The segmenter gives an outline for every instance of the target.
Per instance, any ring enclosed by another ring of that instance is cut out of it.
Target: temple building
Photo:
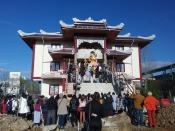
[[[84,20],[80,20],[76,18],[73,18],[73,24],[69,25],[60,20],[61,32],[47,32],[41,29],[39,33],[26,33],[20,30],[17,30],[20,36],[32,50],[32,71],[31,76],[33,80],[41,83],[41,94],[47,96],[51,94],[65,93],[70,94],[74,93],[74,89],[73,87],[76,83],[80,88],[79,93],[85,94],[89,93],[93,93],[95,91],[103,92],[116,91],[116,84],[118,83],[118,87],[122,85],[119,84],[123,81],[127,82],[125,91],[131,91],[134,89],[127,89],[130,87],[127,85],[133,86],[134,82],[139,82],[142,78],[141,53],[141,49],[147,45],[155,39],[155,34],[147,37],[140,36],[134,37],[129,33],[122,35],[120,33],[124,26],[123,22],[115,26],[109,26],[104,18],[103,20],[96,21],[91,18]]]

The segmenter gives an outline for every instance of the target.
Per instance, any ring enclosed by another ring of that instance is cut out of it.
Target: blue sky
[[[171,0],[165,1],[167,0],[0,0],[0,49],[1,47],[0,56],[0,68],[5,69],[11,71],[20,71],[27,75],[31,70],[31,64],[32,52],[30,48],[22,41],[17,32],[18,28],[26,32],[37,32],[41,29],[45,30],[49,32],[55,32],[60,30],[59,20],[62,20],[67,23],[72,23],[72,18],[76,17],[80,19],[85,19],[91,17],[96,20],[99,20],[103,18],[107,19],[108,25],[116,25],[122,22],[126,24],[121,34],[124,34],[129,32],[134,36],[142,35],[147,36],[152,34],[156,34],[156,39],[148,46],[144,50],[143,61],[150,61],[161,64],[166,63],[175,62],[175,44],[174,40],[175,36],[175,1]]]

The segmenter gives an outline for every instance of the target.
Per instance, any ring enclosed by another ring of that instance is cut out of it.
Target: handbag
[[[76,110],[78,112],[80,112],[80,107],[78,106]]]
[[[100,118],[97,114],[97,116],[91,115],[91,103],[90,106],[90,110],[89,115],[89,119],[87,127],[87,131],[90,131],[90,129],[101,129],[102,127],[102,123],[101,116]]]
[[[89,124],[89,127],[93,128],[94,127],[102,127],[102,122],[100,117],[98,115],[97,117],[91,116],[91,120]]]

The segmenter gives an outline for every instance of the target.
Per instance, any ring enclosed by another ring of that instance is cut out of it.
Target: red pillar
[[[107,63],[107,53],[106,55],[107,47],[107,42],[105,41],[107,41],[105,37],[104,42],[104,62],[105,66]]]
[[[77,65],[77,37],[74,37],[74,64]]]
[[[35,54],[35,42],[32,46],[32,63],[31,74],[31,78],[33,81],[34,77],[34,68]]]

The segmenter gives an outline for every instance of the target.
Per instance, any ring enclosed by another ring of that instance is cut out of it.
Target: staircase
[[[114,89],[112,83],[84,83],[80,84],[80,89],[79,94],[85,94],[85,95],[89,93],[92,94],[95,92],[104,93],[112,92],[110,93],[114,92]]]
[[[74,94],[73,88],[73,84],[75,83],[68,83],[67,90],[67,94]]]
[[[112,83],[80,83],[82,84],[78,85],[80,89],[79,92],[79,94],[85,94],[85,95],[89,93],[92,94],[95,92],[103,93],[114,92],[115,92]],[[72,94],[74,93],[73,88],[73,84],[75,83],[68,83],[67,94]]]
[[[78,85],[80,89],[79,92],[79,94],[85,94],[85,95],[89,93],[92,94],[95,92],[103,93],[114,92],[117,94],[121,94],[125,93],[125,94],[127,93],[132,94],[134,90],[134,87],[131,82],[130,84],[127,79],[126,79],[124,75],[122,75],[118,76],[111,72],[112,76],[112,82],[110,83],[82,83],[79,85]],[[73,88],[73,84],[75,83],[68,83],[67,92],[67,94],[74,94]]]
[[[118,93],[116,92],[121,93],[122,92],[126,94],[127,93],[132,94],[134,92],[135,88],[135,87],[132,82],[131,80],[127,80],[125,76],[122,74],[118,75],[120,76],[114,74],[113,72],[113,83],[112,81],[114,88],[115,92]]]

